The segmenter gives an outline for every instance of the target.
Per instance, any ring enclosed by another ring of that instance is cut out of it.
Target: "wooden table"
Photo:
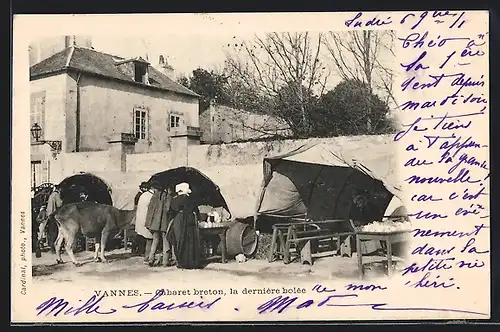
[[[272,262],[276,256],[282,256],[285,264],[291,263],[291,246],[294,245],[297,251],[296,254],[300,255],[301,263],[307,263],[313,266],[312,249],[312,241],[316,241],[326,239],[336,240],[337,244],[337,252],[351,256],[350,241],[350,236],[354,235],[354,225],[351,220],[338,219],[330,220],[315,221],[311,220],[305,221],[298,221],[290,223],[277,223],[273,225],[273,233],[268,255],[268,262]],[[339,232],[328,229],[323,229],[318,225],[331,225],[332,224],[345,223],[345,229],[350,231]],[[345,238],[343,242],[339,243],[339,238]]]
[[[393,272],[392,263],[392,245],[393,243],[409,241],[408,240],[410,236],[410,231],[383,232],[372,232],[356,231],[356,247],[358,259],[358,265],[359,277],[362,279],[364,275],[364,271],[362,259],[361,248],[361,241],[374,240],[385,241],[387,245],[388,276],[392,276]]]
[[[215,234],[220,236],[221,240],[221,262],[226,264],[227,260],[227,249],[226,234],[231,224],[230,222],[222,222],[220,223],[213,223],[214,227],[205,227],[199,226],[198,228],[200,232],[200,239],[201,237],[202,239],[203,235],[211,234]],[[210,258],[212,257],[207,257]]]

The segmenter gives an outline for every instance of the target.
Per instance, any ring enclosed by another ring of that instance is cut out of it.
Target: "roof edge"
[[[303,144],[296,148],[290,151],[281,154],[265,157],[264,160],[273,160],[282,159],[296,154],[301,153],[310,149],[317,145],[322,144],[318,142],[309,142]]]
[[[59,75],[59,74],[67,72],[67,68],[65,67],[62,68],[57,70],[34,75],[30,75],[30,81],[37,80],[53,76]]]
[[[66,66],[61,69],[45,73],[38,74],[34,75],[30,75],[30,81],[32,81],[58,75],[62,73],[71,71],[80,72],[89,75],[120,82],[145,88],[149,88],[155,90],[166,91],[171,93],[190,97],[198,99],[201,99],[201,96],[195,93],[197,95],[175,91],[152,85],[147,85],[142,83],[131,81],[124,80],[88,71],[83,70],[69,66]]]

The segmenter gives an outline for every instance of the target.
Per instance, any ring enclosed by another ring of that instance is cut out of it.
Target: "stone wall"
[[[132,174],[139,174],[144,182],[151,175],[157,172],[181,166],[188,166],[197,168],[219,185],[222,193],[225,198],[232,213],[236,217],[247,217],[253,215],[262,180],[263,166],[263,159],[268,156],[285,153],[295,149],[307,143],[321,143],[334,152],[354,156],[361,162],[374,171],[386,181],[393,184],[400,182],[396,170],[397,157],[395,146],[391,136],[359,136],[355,137],[345,137],[316,139],[237,143],[217,145],[195,145],[189,146],[187,155],[169,152],[127,154],[124,161],[128,176]],[[120,172],[120,162],[112,159],[120,157],[105,151],[96,152],[72,153],[62,154],[58,160],[63,171],[61,175],[66,176],[82,171],[91,172]]]
[[[308,143],[321,143],[333,151],[344,154],[353,155],[368,167],[376,170],[378,174],[390,183],[398,183],[399,181],[396,169],[397,156],[392,136],[359,136],[355,137],[346,137],[315,139],[236,143],[229,144],[189,146],[187,158],[170,152],[162,153],[136,154],[127,156],[127,170],[133,172],[146,171],[157,172],[171,168],[188,165],[197,168],[218,184],[233,214],[237,217],[246,217],[253,214],[262,180],[263,164],[263,159],[268,156],[288,152]]]
[[[238,141],[268,137],[279,134],[283,136],[289,135],[290,131],[287,130],[288,126],[286,122],[279,118],[267,115],[254,113],[236,109],[221,105],[213,105],[200,114],[200,129],[202,134],[201,141],[210,144],[228,143]]]

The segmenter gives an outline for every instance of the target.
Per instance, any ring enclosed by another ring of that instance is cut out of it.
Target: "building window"
[[[134,78],[136,82],[144,83],[145,84],[149,84],[148,71],[148,65],[149,64],[137,61],[135,63],[134,61],[135,73]]]
[[[180,116],[176,115],[170,115],[170,128],[179,128],[180,126]]]
[[[45,129],[45,92],[39,92],[31,94],[30,121],[30,128],[36,123]],[[44,134],[45,130],[43,130],[40,139],[43,140],[44,138]]]
[[[31,161],[31,178],[32,188],[35,188],[41,185],[41,184],[46,183],[50,181],[50,176],[49,178],[50,171],[49,167],[50,167],[49,161],[45,161],[35,160],[36,161]]]
[[[147,123],[147,110],[145,109],[135,109],[134,112],[134,133],[136,138],[142,140],[147,139],[147,130],[148,128]]]

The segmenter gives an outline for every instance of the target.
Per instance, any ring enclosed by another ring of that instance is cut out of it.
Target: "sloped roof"
[[[97,75],[147,87],[151,87],[191,96],[195,97],[199,97],[199,95],[185,87],[175,82],[155,68],[151,66],[149,68],[149,77],[151,85],[147,86],[134,80],[133,75],[127,74],[123,67],[118,65],[128,59],[85,48],[73,46],[63,50],[44,60],[30,67],[30,81],[44,75],[48,75],[67,70],[74,70],[90,74]]]

